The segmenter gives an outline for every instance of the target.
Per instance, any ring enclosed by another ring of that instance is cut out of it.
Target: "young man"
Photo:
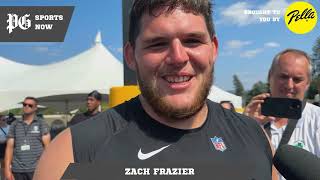
[[[101,104],[102,96],[98,91],[95,90],[91,92],[87,95],[87,111],[84,113],[78,114],[73,117],[70,121],[69,123],[68,121],[68,126],[71,126],[77,124],[86,120],[100,113],[100,112],[99,108]]]
[[[4,172],[7,180],[13,180],[13,178],[16,180],[32,180],[33,175],[35,168],[44,148],[46,148],[50,142],[50,137],[49,130],[48,126],[43,119],[39,119],[36,115],[37,109],[37,99],[33,97],[26,97],[23,102],[23,114],[22,119],[18,119],[11,124],[8,135],[5,157],[5,168]]]
[[[71,162],[128,162],[133,163],[148,162],[153,163],[162,162],[191,162],[209,164],[215,176],[224,179],[231,175],[240,179],[271,179],[272,156],[268,141],[259,125],[253,120],[233,112],[224,110],[219,104],[206,100],[212,83],[213,69],[217,54],[217,41],[213,26],[210,0],[156,0],[152,1],[136,0],[133,5],[130,17],[129,41],[125,47],[124,51],[127,63],[136,73],[141,92],[139,96],[127,102],[94,117],[92,121],[87,121],[64,131],[48,149],[42,157],[35,175],[35,179],[59,179],[67,167]],[[92,133],[88,133],[88,128],[92,129]]]
[[[270,90],[271,94],[266,93],[255,96],[248,105],[245,110],[245,114],[257,120],[262,125],[269,123],[266,130],[270,132],[273,148],[278,148],[281,139],[288,122],[287,118],[266,117],[261,114],[261,105],[266,97],[273,97],[294,98],[303,101],[306,90],[307,91],[311,81],[311,73],[312,68],[310,59],[306,53],[302,51],[294,49],[288,49],[277,54],[273,60],[271,67],[269,71],[268,79],[270,86]],[[300,147],[320,157],[320,108],[307,102],[302,112],[302,116],[298,121],[289,141],[288,144]],[[279,175],[280,179],[285,179],[280,175]]]

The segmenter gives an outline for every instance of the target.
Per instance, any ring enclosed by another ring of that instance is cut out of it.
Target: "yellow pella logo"
[[[310,3],[300,1],[298,2],[292,3],[286,10],[284,20],[285,18],[286,27],[287,25],[288,29],[294,33],[299,34],[304,34],[309,32],[316,26],[317,22],[317,13],[315,9]]]
[[[309,9],[307,8],[301,13],[303,14],[299,14],[299,10],[295,10],[290,12],[287,16],[291,17],[290,18],[288,24],[289,26],[291,22],[294,19],[295,22],[300,20],[304,20],[304,18],[307,22],[309,18],[310,19],[311,19],[315,18],[315,14],[313,13],[316,12],[311,10],[313,9]]]

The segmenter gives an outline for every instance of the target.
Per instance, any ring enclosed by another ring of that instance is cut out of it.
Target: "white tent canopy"
[[[87,94],[93,90],[97,90],[106,97],[111,87],[118,86],[123,86],[123,64],[115,58],[105,47],[102,43],[100,33],[98,33],[93,47],[75,56],[63,61],[53,64],[39,66],[35,66],[22,64],[0,57],[0,112],[14,108],[21,107],[21,101],[28,96],[32,96],[40,99],[40,105],[49,106],[53,106],[57,109],[62,110],[72,110],[82,105]],[[227,100],[232,102],[236,108],[241,107],[242,101],[241,97],[231,94],[212,85],[211,91],[208,98],[218,103],[223,100]]]
[[[228,101],[232,102],[232,103],[235,107],[236,108],[241,108],[242,106],[242,97],[234,95],[234,94],[227,92],[215,86],[212,86],[211,89],[210,94],[209,92],[208,99],[209,99],[215,102],[220,103],[222,101]]]
[[[103,94],[108,94],[111,87],[116,86],[123,86],[123,64],[115,58],[104,46],[101,42],[101,35],[98,33],[93,47],[75,56],[63,61],[53,64],[38,66],[23,65],[6,60],[0,59],[3,64],[6,64],[7,68],[1,65],[0,67],[0,71],[5,72],[6,76],[1,76],[0,91],[0,112],[15,107],[17,103],[21,102],[26,96],[42,97],[67,94],[87,94],[93,90],[97,90]]]
[[[16,77],[14,76],[20,75],[27,70],[32,69],[34,66],[18,63],[0,56],[0,82],[4,82],[2,81],[6,80],[11,77]],[[2,84],[4,83],[0,83]]]

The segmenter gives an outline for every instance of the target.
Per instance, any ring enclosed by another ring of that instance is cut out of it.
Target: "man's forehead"
[[[88,95],[87,100],[97,100],[98,101],[98,99],[97,99],[93,96],[89,96]]]
[[[282,54],[279,59],[280,60],[285,60],[283,59],[287,60],[294,61],[292,60],[300,59],[299,61],[306,63],[308,63],[308,59],[303,55],[295,52],[289,52]],[[302,60],[303,59],[305,60]]]
[[[26,99],[23,101],[27,103],[31,103],[35,104],[36,102],[32,99]]]
[[[292,52],[288,52],[280,56],[279,60],[277,64],[279,66],[285,66],[294,68],[294,67],[298,65],[298,66],[303,67],[307,67],[309,66],[309,62],[307,58],[308,57],[303,56],[303,55]]]
[[[309,71],[307,62],[303,61],[295,60],[290,61],[290,59],[284,60],[279,59],[279,63],[278,64],[275,68],[275,72],[278,74],[289,76],[295,75],[293,76],[297,77],[300,77],[307,76]]]

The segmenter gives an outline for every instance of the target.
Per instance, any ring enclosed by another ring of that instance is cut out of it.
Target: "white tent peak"
[[[102,42],[101,31],[99,30],[96,35],[95,41],[95,45],[103,43]]]
[[[68,104],[68,108],[72,108],[75,105],[84,104],[80,97],[81,102],[71,99],[71,94],[83,94],[85,95],[93,90],[97,90],[103,94],[108,94],[111,87],[118,86],[123,86],[123,64],[111,54],[103,44],[100,43],[72,57],[56,63],[39,66],[30,66],[33,68],[25,68],[14,65],[0,65],[0,112],[12,108],[26,96],[33,96],[38,98],[47,97],[54,97],[59,96],[55,99],[69,99]],[[66,100],[61,101],[63,108]],[[7,62],[7,60],[0,59],[0,61]]]

